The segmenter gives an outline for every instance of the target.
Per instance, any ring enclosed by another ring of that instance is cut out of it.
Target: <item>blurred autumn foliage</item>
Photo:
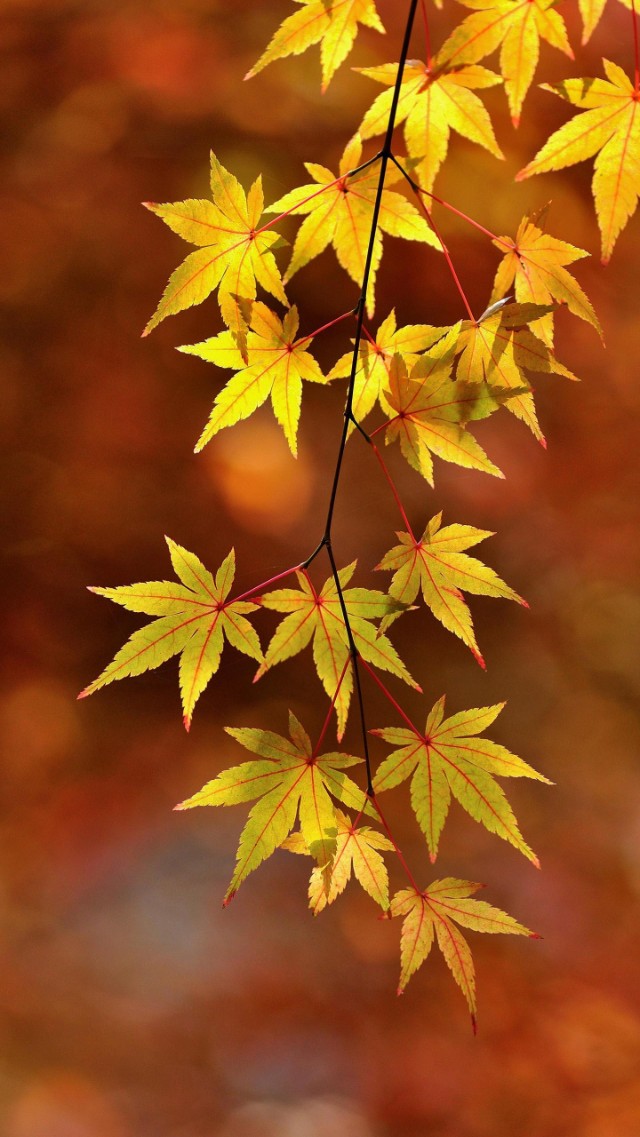
[[[437,191],[497,233],[513,233],[524,211],[553,197],[549,231],[596,254],[576,272],[604,324],[606,352],[592,329],[559,314],[559,355],[584,382],[541,378],[538,397],[548,453],[509,415],[483,425],[482,444],[508,475],[505,482],[440,465],[434,494],[408,470],[396,473],[416,526],[442,506],[446,517],[495,530],[491,563],[531,602],[531,612],[479,598],[473,609],[489,672],[426,615],[393,637],[432,701],[447,690],[450,709],[509,700],[495,735],[558,783],[555,789],[519,785],[512,794],[525,834],[542,858],[541,873],[456,810],[437,872],[487,881],[487,897],[542,933],[543,941],[474,941],[480,993],[480,1037],[472,1039],[462,1000],[438,959],[431,960],[402,1001],[396,999],[398,927],[376,919],[373,903],[354,891],[315,921],[305,909],[305,865],[285,852],[272,858],[225,913],[218,904],[230,877],[240,820],[235,811],[174,815],[171,807],[239,756],[222,725],[283,726],[288,705],[317,733],[326,710],[310,667],[284,666],[252,688],[252,661],[237,656],[211,685],[189,738],[182,729],[173,665],[76,705],[75,696],[132,630],[132,620],[83,589],[164,575],[164,531],[215,566],[234,543],[244,588],[302,558],[318,540],[341,420],[344,387],[307,391],[297,463],[267,410],[214,441],[202,456],[191,453],[218,387],[213,369],[172,349],[214,333],[215,304],[187,312],[142,341],[138,337],[182,248],[138,203],[206,195],[209,147],[246,183],[262,171],[269,202],[299,183],[305,159],[334,164],[372,95],[369,83],[344,69],[321,98],[317,57],[277,64],[248,84],[240,81],[290,7],[284,0],[6,0],[0,14],[2,147],[2,374],[5,650],[0,726],[3,753],[0,1126],[6,1137],[576,1137],[635,1137],[640,1130],[640,890],[638,410],[640,221],[632,221],[606,271],[600,268],[587,165],[515,186],[511,179],[567,114],[557,99],[534,89],[515,133],[499,88],[487,94],[506,164],[457,139]],[[334,541],[342,563],[358,556],[365,571],[378,561],[397,527],[393,501],[356,436],[350,446]],[[395,305],[403,322],[448,323],[460,317],[458,296],[435,253],[389,240],[378,284],[378,318]],[[355,303],[354,290],[327,252],[291,288],[309,331]],[[499,253],[482,237],[445,215],[441,222],[473,305],[485,307]],[[610,5],[579,70],[596,75],[603,54],[632,67],[631,24],[623,7]],[[394,58],[406,6],[382,3],[388,38],[363,33],[352,62],[364,66]],[[423,839],[408,815],[395,807],[407,854],[429,880]],[[344,324],[321,344],[327,367],[346,349]],[[570,73],[562,57],[545,53],[541,67],[548,82]],[[372,726],[388,715],[370,691]],[[457,12],[433,17],[443,38]],[[572,43],[580,43],[576,13],[567,5]],[[410,693],[405,704],[418,715],[424,701]]]

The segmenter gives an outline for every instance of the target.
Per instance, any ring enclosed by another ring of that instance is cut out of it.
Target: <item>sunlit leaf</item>
[[[352,663],[349,659],[349,645],[338,592],[334,578],[330,577],[320,591],[316,591],[308,575],[300,571],[298,575],[299,589],[280,589],[266,593],[262,598],[262,606],[285,614],[268,645],[263,662],[256,675],[256,679],[277,664],[296,655],[312,642],[314,661],[318,675],[330,699],[338,692],[335,707],[338,723],[338,739],[344,734],[353,686]],[[404,608],[400,602],[377,590],[346,587],[356,567],[355,561],[339,573],[349,620],[357,650],[373,667],[390,672],[415,688],[419,688],[400,659],[389,639],[378,631],[372,621]]]
[[[451,130],[483,147],[499,159],[504,157],[496,141],[488,111],[473,90],[492,87],[502,81],[499,76],[481,66],[452,63],[443,48],[428,65],[416,60],[409,61],[405,66],[396,115],[396,124],[404,123],[404,133],[407,150],[414,163],[416,177],[425,190],[431,191],[437,174],[447,154]],[[389,88],[374,100],[359,128],[362,138],[367,139],[386,132],[397,73],[397,64],[393,63],[359,69],[361,73]]]
[[[135,632],[97,679],[80,694],[84,697],[115,680],[137,675],[159,666],[174,655],[180,655],[180,684],[185,726],[189,728],[196,702],[219,667],[225,639],[235,648],[259,661],[263,658],[258,636],[245,616],[257,609],[257,604],[247,601],[228,601],[235,573],[235,556],[232,549],[214,578],[195,555],[167,538],[173,567],[181,583],[169,582],[148,582],[121,587],[91,589],[130,610],[157,617],[154,621]]]
[[[340,265],[358,285],[362,284],[379,177],[379,164],[374,163],[361,172],[349,175],[361,163],[362,143],[357,134],[347,145],[340,162],[338,176],[323,166],[307,162],[306,167],[315,182],[296,188],[269,207],[268,213],[289,212],[294,215],[307,214],[297,234],[290,263],[285,276],[285,283],[299,270],[332,244]],[[401,194],[385,188],[382,193],[378,225],[375,236],[366,308],[371,318],[374,310],[375,278],[382,257],[383,233],[427,244],[439,250],[440,244],[428,223],[415,206]],[[387,170],[385,185],[397,182],[402,176],[395,167]],[[318,193],[318,186],[325,187],[322,193]]]
[[[489,531],[481,530],[468,525],[454,524],[441,528],[441,513],[430,520],[419,540],[405,531],[397,533],[400,543],[385,554],[377,568],[394,572],[389,592],[391,596],[410,607],[420,590],[427,606],[444,626],[462,639],[483,667],[484,662],[477,645],[470,612],[462,594],[462,590],[474,594],[506,598],[525,604],[521,597],[502,581],[495,571],[463,551],[492,535]]]
[[[388,872],[381,852],[394,850],[394,846],[384,834],[367,826],[356,826],[342,811],[336,809],[337,833],[335,854],[332,863],[329,883],[322,867],[318,866],[312,871],[309,887],[310,908],[316,915],[341,894],[353,875],[363,888],[385,912],[389,906],[389,887]],[[293,852],[309,854],[309,850],[302,833],[294,833],[282,845]]]
[[[324,92],[338,68],[351,52],[358,30],[358,23],[381,32],[385,31],[378,14],[374,0],[294,0],[302,5],[301,9],[287,17],[275,32],[266,50],[244,78],[251,78],[273,61],[292,55],[299,55],[316,43],[321,44],[322,88]]]
[[[298,818],[306,846],[320,867],[330,866],[335,855],[338,823],[333,798],[358,811],[365,809],[368,803],[365,793],[344,773],[345,769],[363,761],[356,756],[332,752],[319,755],[314,752],[308,735],[296,717],[289,711],[289,740],[273,732],[256,729],[226,727],[227,731],[239,744],[260,758],[225,770],[197,793],[175,808],[183,810],[198,806],[232,805],[256,799],[240,838],[235,871],[225,897],[226,903],[234,896],[243,880],[284,842]]]
[[[298,328],[298,312],[294,305],[282,320],[264,304],[257,302],[253,306],[250,329],[247,338],[247,362],[246,366],[231,332],[224,332],[199,344],[181,346],[179,350],[199,357],[219,367],[235,369],[236,373],[217,396],[209,419],[195,448],[199,452],[220,430],[248,417],[270,397],[274,413],[284,432],[293,454],[297,455],[297,434],[301,405],[303,380],[319,383],[327,382],[318,364],[308,350],[313,337],[295,338]]]
[[[407,727],[378,729],[371,732],[396,748],[380,765],[374,777],[374,791],[378,794],[397,786],[410,777],[412,806],[428,844],[431,860],[435,861],[442,832],[453,795],[472,818],[513,845],[538,866],[537,858],[523,839],[506,796],[496,781],[496,776],[523,776],[546,782],[546,778],[503,746],[476,736],[497,717],[504,705],[472,709],[439,721],[444,711],[444,696],[433,708],[422,734]]]
[[[247,195],[237,180],[211,153],[211,187],[213,202],[196,199],[163,205],[144,203],[188,243],[199,246],[198,251],[190,254],[172,274],[157,309],[144,331],[145,336],[165,318],[201,302],[217,289],[221,315],[226,325],[234,334],[242,355],[246,360],[246,335],[258,284],[284,304],[288,304],[278,267],[271,251],[282,239],[270,228],[260,229],[260,220],[264,207],[261,179],[257,178]]]
[[[544,172],[558,170],[595,156],[595,163],[592,187],[601,238],[603,264],[608,262],[619,234],[635,211],[640,191],[640,115],[638,95],[632,82],[618,65],[605,59],[603,63],[607,79],[570,79],[556,85],[543,84],[546,88],[580,109],[580,113],[553,133],[529,164],[518,173],[517,181]]]
[[[426,959],[435,939],[455,980],[465,996],[475,1028],[476,999],[474,966],[468,945],[456,925],[491,934],[499,933],[535,936],[529,930],[507,914],[485,902],[470,898],[482,885],[450,878],[434,882],[424,893],[412,888],[400,890],[391,900],[390,915],[403,917],[401,940],[401,971],[398,994],[402,994],[410,978]]]
[[[500,47],[500,65],[513,123],[518,126],[523,102],[534,76],[538,60],[541,38],[570,58],[574,58],[568,39],[564,20],[556,8],[557,0],[459,0],[464,6],[474,9],[473,14],[467,17],[454,29],[441,50],[441,54],[452,64],[473,64],[486,57]]]

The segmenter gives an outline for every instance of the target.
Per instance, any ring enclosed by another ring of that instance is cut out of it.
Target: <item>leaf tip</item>
[[[403,995],[404,993],[404,987],[400,986],[399,985],[396,991],[396,994],[398,997]]]
[[[477,662],[481,668],[485,671],[487,670],[486,663],[483,656],[481,655],[479,651],[472,649],[472,653]]]
[[[474,1037],[478,1035],[478,1028],[476,1015],[473,1013],[470,1014],[472,1030]]]
[[[186,731],[189,732],[191,725],[191,717],[185,713],[183,716],[183,724]]]
[[[539,871],[541,868],[541,866],[539,858],[534,854],[531,858],[531,861],[535,868],[536,867]]]
[[[437,857],[437,853],[435,852],[430,852],[429,855],[429,860],[431,864],[435,863]]]
[[[532,938],[537,940],[541,940],[544,938],[538,933],[534,932],[530,932],[529,934],[529,938]]]
[[[77,699],[78,701],[85,698],[90,694],[90,690],[89,688],[85,688],[77,695]]]
[[[226,895],[222,903],[222,908],[225,909],[229,906],[231,902],[234,898],[236,894],[236,890],[233,890]]]
[[[186,807],[186,803],[184,801],[177,804],[173,807],[173,811],[185,811]]]

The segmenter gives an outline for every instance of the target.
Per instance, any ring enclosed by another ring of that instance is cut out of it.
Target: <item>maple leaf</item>
[[[398,328],[394,309],[378,327],[375,337],[365,338],[361,341],[355,380],[352,410],[357,421],[362,422],[378,401],[386,414],[390,410],[385,393],[389,385],[389,368],[394,354],[399,354],[409,368],[417,361],[419,354],[425,351],[444,335],[447,329],[424,324],[412,325]],[[328,374],[327,380],[350,377],[353,359],[353,350],[341,357]]]
[[[475,973],[470,949],[456,924],[478,932],[515,934],[538,938],[535,934],[507,914],[487,903],[469,898],[483,885],[453,878],[446,878],[435,882],[422,893],[412,888],[400,890],[392,899],[390,910],[391,916],[404,916],[401,937],[401,972],[398,994],[402,994],[410,978],[426,959],[435,939],[456,982],[462,991],[468,1004],[475,1030],[476,997],[475,992]]]
[[[279,589],[267,593],[260,598],[264,607],[287,614],[276,630],[269,644],[262,663],[256,674],[256,680],[277,664],[296,655],[313,640],[313,653],[316,670],[328,696],[333,699],[338,689],[335,706],[338,723],[338,739],[344,734],[353,685],[352,664],[343,672],[349,656],[349,645],[335,580],[330,576],[318,593],[307,574],[300,572],[298,576],[299,589]],[[355,561],[338,574],[356,647],[362,658],[374,666],[393,674],[420,691],[388,638],[377,630],[371,621],[405,609],[403,604],[379,591],[361,588],[346,588],[357,566]]]
[[[289,712],[289,740],[274,732],[257,729],[225,727],[226,731],[246,749],[260,758],[223,771],[194,795],[177,806],[179,810],[200,806],[232,805],[256,799],[240,837],[235,870],[225,897],[225,904],[232,899],[243,880],[281,845],[299,817],[302,834],[309,850],[321,868],[330,864],[336,851],[337,819],[332,797],[359,812],[368,806],[366,794],[344,773],[345,769],[364,761],[351,755],[333,752],[315,755],[308,735],[294,714]]]
[[[380,851],[393,851],[394,846],[386,836],[368,826],[357,826],[338,808],[336,812],[337,828],[336,848],[331,868],[330,881],[327,885],[326,875],[320,865],[313,869],[309,885],[309,903],[314,915],[318,914],[344,891],[353,873],[355,878],[378,905],[386,912],[389,906],[389,889],[388,872]],[[302,832],[291,834],[283,843],[283,847],[295,853],[309,854],[309,849]]]
[[[394,355],[389,370],[389,391],[385,394],[390,420],[386,428],[386,444],[399,438],[402,455],[433,486],[433,454],[464,467],[478,469],[499,477],[505,476],[489,459],[479,444],[466,428],[468,421],[485,418],[500,406],[503,399],[499,391],[491,392],[487,386],[451,381],[450,376],[462,324],[456,324],[429,352],[422,355],[408,373],[406,363],[399,354]]]
[[[589,255],[587,252],[551,236],[538,227],[530,217],[525,216],[519,225],[515,238],[501,237],[493,242],[501,251],[508,248],[497,270],[491,300],[506,296],[514,288],[517,302],[523,304],[528,302],[543,305],[565,303],[572,313],[592,325],[602,337],[602,330],[591,303],[575,279],[564,266]],[[553,310],[532,323],[536,331],[549,348],[553,349]]]
[[[481,66],[450,63],[443,48],[428,65],[416,60],[408,61],[405,67],[396,114],[396,124],[404,123],[404,133],[407,150],[414,162],[416,175],[424,190],[431,192],[437,174],[447,154],[451,130],[480,145],[498,158],[505,158],[496,141],[487,109],[471,88],[481,89],[494,86],[502,81],[499,76]],[[397,74],[397,63],[356,70],[390,88],[377,97],[365,115],[358,130],[364,140],[386,132]]]
[[[253,77],[271,62],[292,55],[298,55],[317,43],[321,43],[322,91],[326,90],[334,74],[350,53],[358,31],[358,23],[383,33],[385,29],[379,18],[374,0],[295,0],[304,7],[285,19],[274,34],[266,50],[247,74],[246,79]]]
[[[588,41],[599,22],[607,2],[607,0],[578,0],[578,4],[583,24],[582,44],[585,45]],[[633,9],[634,0],[621,0],[621,3],[629,10]]]
[[[463,322],[456,350],[460,352],[456,373],[457,379],[471,389],[476,385],[485,384],[493,391],[496,387],[503,395],[511,393],[506,402],[507,408],[517,417],[526,424],[542,445],[546,445],[537,417],[533,395],[526,375],[527,371],[557,374],[576,381],[576,376],[557,360],[550,347],[534,333],[530,326],[549,314],[552,306],[523,303],[495,305],[496,310],[489,308],[484,317],[475,322],[467,321]]]
[[[513,124],[518,127],[523,103],[534,76],[539,57],[540,37],[573,60],[574,55],[569,43],[564,18],[555,10],[556,0],[459,0],[463,5],[476,10],[456,27],[441,49],[441,54],[452,63],[463,64],[475,63],[501,47],[500,65]]]
[[[306,163],[306,169],[314,179],[314,183],[299,187],[285,195],[267,209],[268,213],[288,212],[294,215],[307,214],[299,229],[294,245],[292,257],[284,278],[287,283],[297,271],[321,253],[331,242],[341,266],[357,284],[362,284],[379,175],[376,163],[351,176],[349,172],[357,168],[362,156],[361,138],[356,134],[348,143],[340,160],[338,177],[325,167],[314,163]],[[382,257],[383,242],[382,233],[422,242],[440,250],[440,243],[427,222],[414,205],[399,193],[383,189],[378,224],[375,236],[366,309],[371,318],[374,310],[375,277]],[[398,170],[387,168],[386,182],[393,183],[403,177]],[[318,186],[326,187],[322,193],[318,193]]]
[[[283,241],[272,229],[258,229],[264,206],[261,177],[255,181],[247,195],[238,181],[211,152],[211,186],[213,201],[195,199],[169,204],[144,203],[176,233],[190,243],[200,247],[188,256],[171,276],[157,309],[143,332],[145,336],[165,318],[203,301],[217,288],[221,315],[226,325],[235,335],[242,354],[246,358],[246,334],[257,283],[288,307],[288,302],[282,284],[281,275],[271,250]]]
[[[262,302],[256,302],[253,306],[247,341],[247,366],[231,332],[223,332],[201,343],[181,346],[178,350],[197,356],[220,367],[233,369],[237,372],[217,396],[209,419],[195,447],[197,453],[222,429],[248,417],[270,397],[275,415],[283,430],[293,454],[297,456],[297,432],[300,415],[303,380],[319,383],[327,381],[314,357],[307,350],[313,337],[295,338],[299,323],[297,307],[293,306],[282,320]]]
[[[602,263],[608,263],[618,236],[636,209],[640,184],[640,118],[638,90],[620,67],[604,58],[603,65],[608,79],[569,79],[557,85],[542,84],[544,88],[566,100],[583,111],[552,134],[530,163],[515,176],[518,181],[540,173],[561,169],[592,157],[596,154],[592,188],[601,236]]]
[[[504,707],[504,703],[460,712],[444,720],[444,695],[431,709],[423,735],[414,729],[394,728],[375,729],[370,732],[397,748],[381,763],[374,777],[374,792],[378,794],[399,785],[411,775],[411,802],[420,827],[426,838],[432,863],[436,858],[440,839],[453,795],[472,818],[517,848],[539,868],[538,860],[521,835],[514,815],[503,791],[495,780],[495,776],[528,777],[549,783],[547,779],[504,747],[487,739],[474,737],[489,726]]]
[[[249,601],[227,601],[235,574],[235,555],[233,549],[222,563],[214,578],[195,555],[166,537],[174,570],[181,583],[167,581],[142,583],[111,588],[90,588],[93,592],[106,597],[130,610],[157,617],[153,622],[135,632],[97,679],[80,693],[82,698],[115,680],[137,675],[159,666],[174,655],[181,654],[179,675],[185,727],[189,729],[196,702],[219,667],[225,638],[233,647],[259,661],[263,659],[259,640],[254,628],[245,617],[259,606]]]
[[[407,606],[411,605],[420,590],[426,604],[443,625],[464,641],[484,669],[485,664],[477,645],[470,612],[460,590],[475,594],[506,598],[528,606],[522,598],[501,580],[495,571],[463,551],[493,535],[490,531],[480,530],[468,525],[454,524],[441,528],[442,512],[430,519],[420,540],[406,532],[397,532],[400,543],[385,554],[377,569],[395,572],[389,591],[391,596]]]

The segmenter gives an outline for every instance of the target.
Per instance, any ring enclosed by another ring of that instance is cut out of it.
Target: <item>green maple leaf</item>
[[[400,890],[393,898],[390,909],[391,915],[403,917],[401,940],[401,972],[398,994],[402,994],[410,978],[426,959],[435,939],[455,980],[465,996],[475,1029],[476,996],[475,991],[475,973],[470,950],[457,925],[481,932],[515,934],[538,938],[535,934],[507,914],[487,903],[469,898],[483,885],[452,878],[446,878],[435,882],[422,893],[412,888]]]
[[[358,422],[362,422],[378,401],[385,413],[390,412],[386,394],[389,385],[389,371],[394,354],[399,354],[408,368],[415,364],[420,354],[434,345],[445,333],[447,329],[424,324],[397,327],[395,312],[393,309],[379,327],[374,337],[361,340],[354,387],[353,414]],[[343,355],[329,372],[327,379],[348,378],[351,373],[353,355],[353,350]]]
[[[197,356],[219,367],[232,368],[237,372],[217,396],[209,419],[195,448],[198,452],[222,429],[248,417],[270,397],[276,419],[281,425],[293,454],[297,455],[297,433],[300,415],[303,380],[319,383],[327,381],[314,357],[307,350],[313,337],[295,338],[299,322],[297,307],[293,306],[282,321],[264,303],[256,302],[253,306],[246,348],[247,364],[231,332],[224,332],[201,343],[182,346],[177,350]]]
[[[475,322],[467,321],[462,323],[456,351],[460,352],[456,373],[457,379],[471,389],[484,385],[509,397],[505,399],[507,409],[526,424],[542,445],[546,444],[538,422],[533,395],[526,372],[557,374],[575,381],[577,377],[557,360],[551,347],[535,334],[531,326],[550,314],[555,306],[530,303],[511,303],[503,305],[491,305],[484,317]]]
[[[282,197],[265,212],[272,213],[288,212],[294,215],[307,214],[299,229],[294,245],[292,257],[284,278],[287,283],[294,274],[332,244],[340,265],[359,286],[362,282],[379,179],[379,171],[376,163],[350,176],[350,171],[356,169],[361,162],[362,142],[357,134],[347,145],[340,161],[338,177],[324,166],[307,162],[306,167],[315,182],[297,188]],[[375,235],[367,298],[367,311],[370,318],[374,313],[375,277],[382,257],[383,233],[421,242],[440,250],[440,242],[427,222],[414,205],[399,193],[384,188],[382,194],[378,223]],[[387,169],[386,183],[397,181],[403,176],[396,169]],[[318,192],[319,187],[325,187],[322,193]]]
[[[420,184],[426,191],[431,192],[437,174],[447,154],[451,130],[478,144],[500,159],[504,157],[496,141],[489,115],[484,105],[473,89],[489,88],[502,82],[501,78],[484,67],[451,62],[443,48],[428,65],[418,60],[409,60],[405,66],[396,115],[396,124],[404,123],[405,142]],[[360,137],[367,139],[386,132],[397,74],[397,63],[392,63],[356,70],[389,88],[377,97],[367,112],[359,128]]]
[[[528,777],[549,783],[546,778],[504,747],[477,735],[493,722],[505,704],[471,709],[444,719],[444,695],[434,706],[427,719],[424,734],[404,727],[377,729],[370,732],[396,748],[380,765],[374,777],[374,790],[377,794],[395,787],[411,776],[411,802],[418,821],[427,841],[432,863],[436,859],[440,837],[448,814],[452,794],[472,818],[516,847],[539,868],[538,860],[521,835],[514,815],[503,791],[495,780],[495,776]]]
[[[289,711],[289,740],[271,731],[246,728],[225,728],[241,745],[260,758],[225,770],[194,795],[175,808],[182,810],[198,806],[232,805],[257,799],[240,837],[235,870],[225,897],[225,903],[229,902],[245,878],[279,847],[291,831],[298,816],[306,846],[321,868],[330,868],[336,849],[337,827],[336,811],[332,797],[358,812],[368,807],[367,795],[344,773],[345,768],[361,763],[361,758],[335,752],[315,755],[308,735],[296,717]]]
[[[333,699],[340,684],[335,706],[338,723],[338,739],[344,734],[353,685],[352,662],[339,683],[349,656],[349,645],[335,580],[331,575],[319,592],[313,586],[307,574],[297,573],[299,589],[279,589],[267,593],[260,599],[264,607],[286,614],[273,635],[256,676],[256,680],[277,664],[296,655],[313,641],[314,661],[319,678],[329,698]],[[338,573],[356,648],[363,658],[374,666],[394,674],[416,689],[420,690],[399,657],[389,639],[376,628],[372,621],[404,610],[404,605],[379,591],[361,588],[346,588],[356,567],[355,561]]]
[[[245,617],[259,606],[249,601],[227,601],[235,573],[235,555],[233,549],[223,562],[214,578],[195,555],[167,538],[172,564],[181,583],[167,581],[142,583],[111,588],[90,588],[93,592],[106,597],[130,610],[157,617],[153,622],[135,632],[97,679],[80,693],[83,698],[115,680],[137,675],[159,666],[174,655],[180,655],[180,684],[185,726],[189,729],[196,702],[219,667],[225,638],[233,647],[259,661],[264,657],[254,628]]]
[[[246,335],[258,283],[287,307],[288,303],[282,284],[281,276],[271,250],[283,241],[272,229],[259,229],[264,206],[261,178],[256,180],[247,194],[234,176],[211,153],[211,186],[213,201],[195,199],[169,204],[144,203],[175,232],[185,240],[200,247],[188,256],[171,276],[157,309],[144,331],[145,336],[165,318],[203,301],[217,288],[221,315],[226,325],[235,335],[242,354],[246,358]]]
[[[292,55],[299,55],[316,43],[321,44],[322,88],[324,92],[336,71],[352,49],[360,23],[382,33],[385,31],[377,12],[374,0],[295,0],[303,7],[285,19],[275,32],[267,48],[245,78],[253,77],[271,62]]]
[[[479,444],[467,429],[467,422],[487,417],[505,401],[504,393],[482,384],[472,384],[452,381],[450,377],[462,325],[457,324],[426,353],[421,355],[409,373],[403,357],[394,354],[389,370],[389,390],[385,395],[390,421],[386,428],[386,444],[399,439],[402,455],[433,486],[433,454],[445,460],[467,468],[477,469],[501,478],[503,474],[489,459]]]
[[[393,851],[394,845],[384,834],[367,826],[356,826],[339,808],[336,812],[337,828],[336,847],[331,867],[330,880],[320,865],[313,869],[309,885],[309,904],[315,916],[342,893],[353,875],[362,887],[386,913],[389,906],[389,887],[388,872],[380,851]],[[302,831],[290,835],[283,843],[283,847],[292,852],[309,855],[310,851]]]
[[[441,528],[442,512],[429,521],[420,540],[405,532],[397,532],[400,544],[389,550],[376,568],[394,572],[389,594],[404,605],[411,606],[420,590],[426,604],[443,625],[463,640],[483,668],[485,664],[477,645],[471,615],[462,594],[462,590],[475,594],[511,599],[527,607],[526,602],[517,593],[504,583],[495,571],[463,551],[494,534],[467,525],[453,524]]]

